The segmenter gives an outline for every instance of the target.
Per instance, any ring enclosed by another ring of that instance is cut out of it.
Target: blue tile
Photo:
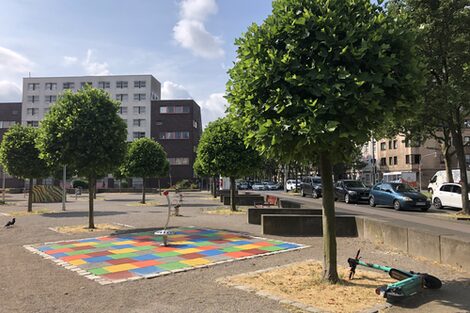
[[[86,258],[83,260],[89,263],[94,263],[107,261],[112,259],[111,257],[107,256],[100,256],[96,257]]]
[[[251,241],[233,241],[229,243],[232,245],[242,245],[249,244],[253,244],[253,242]]]
[[[155,266],[148,266],[150,267],[139,268],[130,270],[130,272],[137,274],[145,275],[149,274],[162,272],[166,270],[159,268]]]
[[[111,247],[109,248],[112,249],[121,249],[130,248],[134,248],[135,246],[130,244],[127,244],[123,245],[114,245]]]
[[[283,244],[275,245],[278,247],[286,249],[291,249],[300,247],[300,245],[285,243]]]
[[[52,254],[50,255],[56,258],[59,258],[64,257],[69,255],[65,253],[57,253],[56,254]]]
[[[205,250],[207,251],[202,251],[197,253],[208,256],[213,256],[218,255],[226,253],[220,250]]]
[[[48,246],[45,246],[37,248],[38,250],[43,252],[51,250],[52,250],[54,249]]]
[[[132,259],[140,261],[144,261],[149,260],[159,259],[161,257],[154,255],[156,254],[144,254],[146,255],[142,255],[134,257]]]

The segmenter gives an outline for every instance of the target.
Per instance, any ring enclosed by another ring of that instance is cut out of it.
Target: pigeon
[[[9,227],[14,225],[16,220],[15,219],[14,217],[12,220],[7,222],[7,224],[3,227]]]

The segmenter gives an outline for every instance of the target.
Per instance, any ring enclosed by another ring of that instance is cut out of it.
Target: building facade
[[[161,99],[161,83],[151,75],[110,75],[108,76],[88,76],[66,77],[32,77],[23,79],[22,120],[22,124],[37,127],[51,106],[65,90],[77,91],[87,85],[107,91],[112,98],[122,103],[119,109],[120,116],[126,121],[128,128],[128,141],[143,137],[150,137],[150,107],[151,101]]]

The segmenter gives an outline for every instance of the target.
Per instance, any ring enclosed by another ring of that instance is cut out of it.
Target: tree
[[[337,282],[334,196],[333,194],[332,164],[344,161],[353,147],[363,145],[371,136],[371,132],[390,119],[404,117],[412,111],[410,104],[419,95],[420,69],[415,54],[415,33],[402,14],[391,15],[381,6],[366,0],[279,0],[273,2],[273,12],[261,25],[253,24],[243,36],[236,40],[238,60],[229,72],[230,78],[227,87],[230,114],[238,120],[244,130],[246,143],[264,152],[275,151],[285,151],[299,159],[318,160],[323,184],[324,278],[331,282]]]
[[[94,228],[94,205],[93,198],[96,187],[96,179],[108,173],[112,173],[121,163],[125,155],[127,133],[126,124],[118,114],[119,103],[111,99],[105,91],[87,86],[74,93],[67,90],[50,109],[41,124],[40,136],[37,143],[43,158],[50,164],[62,166],[66,165],[76,170],[79,176],[87,177],[89,184],[89,228]]]
[[[445,162],[448,177],[452,180],[452,173],[450,163],[452,153],[457,155],[462,181],[467,182],[467,169],[462,132],[462,128],[466,126],[465,121],[470,115],[470,0],[465,0],[405,0],[394,2],[398,10],[403,10],[410,16],[415,28],[419,29],[418,51],[426,64],[426,87],[423,95],[424,109],[405,127],[410,133],[414,133],[426,138],[432,137],[440,143]],[[462,183],[462,211],[470,215],[470,206],[468,198],[468,184]]]
[[[126,157],[122,166],[121,170],[124,176],[129,177],[142,177],[143,181],[142,192],[142,199],[141,203],[145,204],[145,191],[146,179],[154,177],[162,177],[168,170],[168,162],[166,153],[160,144],[149,138],[141,138],[132,142],[129,146]]]
[[[260,165],[260,156],[254,149],[245,147],[242,136],[235,128],[228,117],[220,118],[208,124],[203,133],[198,146],[196,163],[200,172],[201,168],[205,173],[215,175],[216,173],[230,178],[231,210],[236,212],[235,194],[236,186],[235,179],[239,177],[247,175],[254,170]]]
[[[10,175],[25,179],[29,179],[29,183],[28,212],[32,212],[32,202],[33,180],[35,178],[43,178],[48,176],[51,172],[51,171],[44,160],[40,159],[40,151],[36,148],[35,144],[38,134],[38,130],[37,128],[15,125],[6,132],[0,146],[0,162],[6,171]]]

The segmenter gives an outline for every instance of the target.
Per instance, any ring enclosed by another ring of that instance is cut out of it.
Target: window
[[[134,88],[145,88],[146,86],[146,81],[134,81]]]
[[[123,106],[119,107],[119,114],[127,114],[128,110],[128,108],[126,107],[121,107]]]
[[[16,121],[0,121],[0,128],[4,129],[9,128],[16,124]]]
[[[189,106],[163,106],[161,107],[160,108],[160,113],[162,114],[175,113],[179,114],[184,113],[189,113],[190,111],[190,110]]]
[[[193,127],[197,129],[198,127],[198,122],[194,120],[193,123]]]
[[[440,189],[440,191],[451,192],[452,186],[453,185],[443,185]]]
[[[81,82],[80,84],[80,88],[85,88],[83,87],[88,86],[92,87],[93,86],[92,82]]]
[[[39,114],[39,108],[27,108],[27,115],[35,115]]]
[[[464,136],[464,144],[466,144],[470,142],[470,136]]]
[[[381,166],[386,166],[386,158],[384,157],[385,158],[381,158],[380,163]]]
[[[151,99],[154,100],[158,100],[158,95],[156,93],[152,92],[151,95]]]
[[[397,149],[398,147],[398,141],[397,140],[393,140],[393,149]]]
[[[33,127],[37,127],[39,126],[39,122],[37,121],[27,121],[27,126]]]
[[[161,121],[157,121],[156,120],[155,125],[159,126],[163,125],[163,122]]]
[[[123,88],[128,88],[128,82],[126,81],[117,81],[116,84],[116,88],[122,89]]]
[[[393,160],[392,157],[389,157],[389,165],[392,165],[393,164],[392,161]]]
[[[143,106],[134,106],[133,109],[133,113],[136,114],[145,114],[146,110],[144,109],[147,109]]]
[[[116,94],[116,100],[123,102],[124,101],[128,101],[128,94]]]
[[[393,164],[396,165],[398,164],[398,160],[397,156],[394,156],[393,159]]]
[[[110,87],[110,82],[108,81],[109,82],[105,81],[99,81],[98,84],[98,88],[105,89],[109,89]]]
[[[45,90],[56,90],[57,88],[57,83],[53,83],[49,82],[50,83],[45,83]]]
[[[63,89],[73,89],[74,87],[74,83],[72,82],[64,82],[63,85]]]
[[[134,94],[134,100],[137,101],[141,101],[146,100],[146,94],[144,93],[140,93],[138,94]]]
[[[392,141],[389,141],[388,143],[389,149],[392,149]]]
[[[466,119],[465,121],[464,119],[464,127],[466,128],[470,128],[470,120]]]
[[[46,95],[45,98],[45,103],[52,103],[56,102],[57,98],[57,96],[55,95]]]
[[[178,131],[174,132],[163,132],[159,133],[159,139],[189,139],[189,131]]]
[[[405,162],[406,164],[410,164],[410,155],[406,155],[405,158]]]
[[[171,166],[172,165],[189,165],[189,158],[181,157],[177,158],[169,158],[168,160]]]
[[[413,157],[413,164],[419,164],[421,159],[421,155],[419,154],[415,154],[417,155],[412,155]]]
[[[133,126],[137,127],[141,127],[145,126],[145,119],[134,119],[133,122]]]
[[[28,83],[28,90],[38,90],[39,88],[39,83]]]
[[[27,102],[30,103],[35,103],[39,102],[39,97],[38,95],[34,95],[32,96],[28,96],[27,98]]]
[[[461,194],[461,187],[457,185],[451,185],[452,187],[451,192],[459,194]]]
[[[470,155],[465,155],[466,164],[469,165],[470,163]]]
[[[386,142],[381,142],[380,147],[380,149],[383,150],[381,151],[386,150]]]
[[[133,139],[135,139],[144,138],[145,136],[145,132],[133,132]]]

